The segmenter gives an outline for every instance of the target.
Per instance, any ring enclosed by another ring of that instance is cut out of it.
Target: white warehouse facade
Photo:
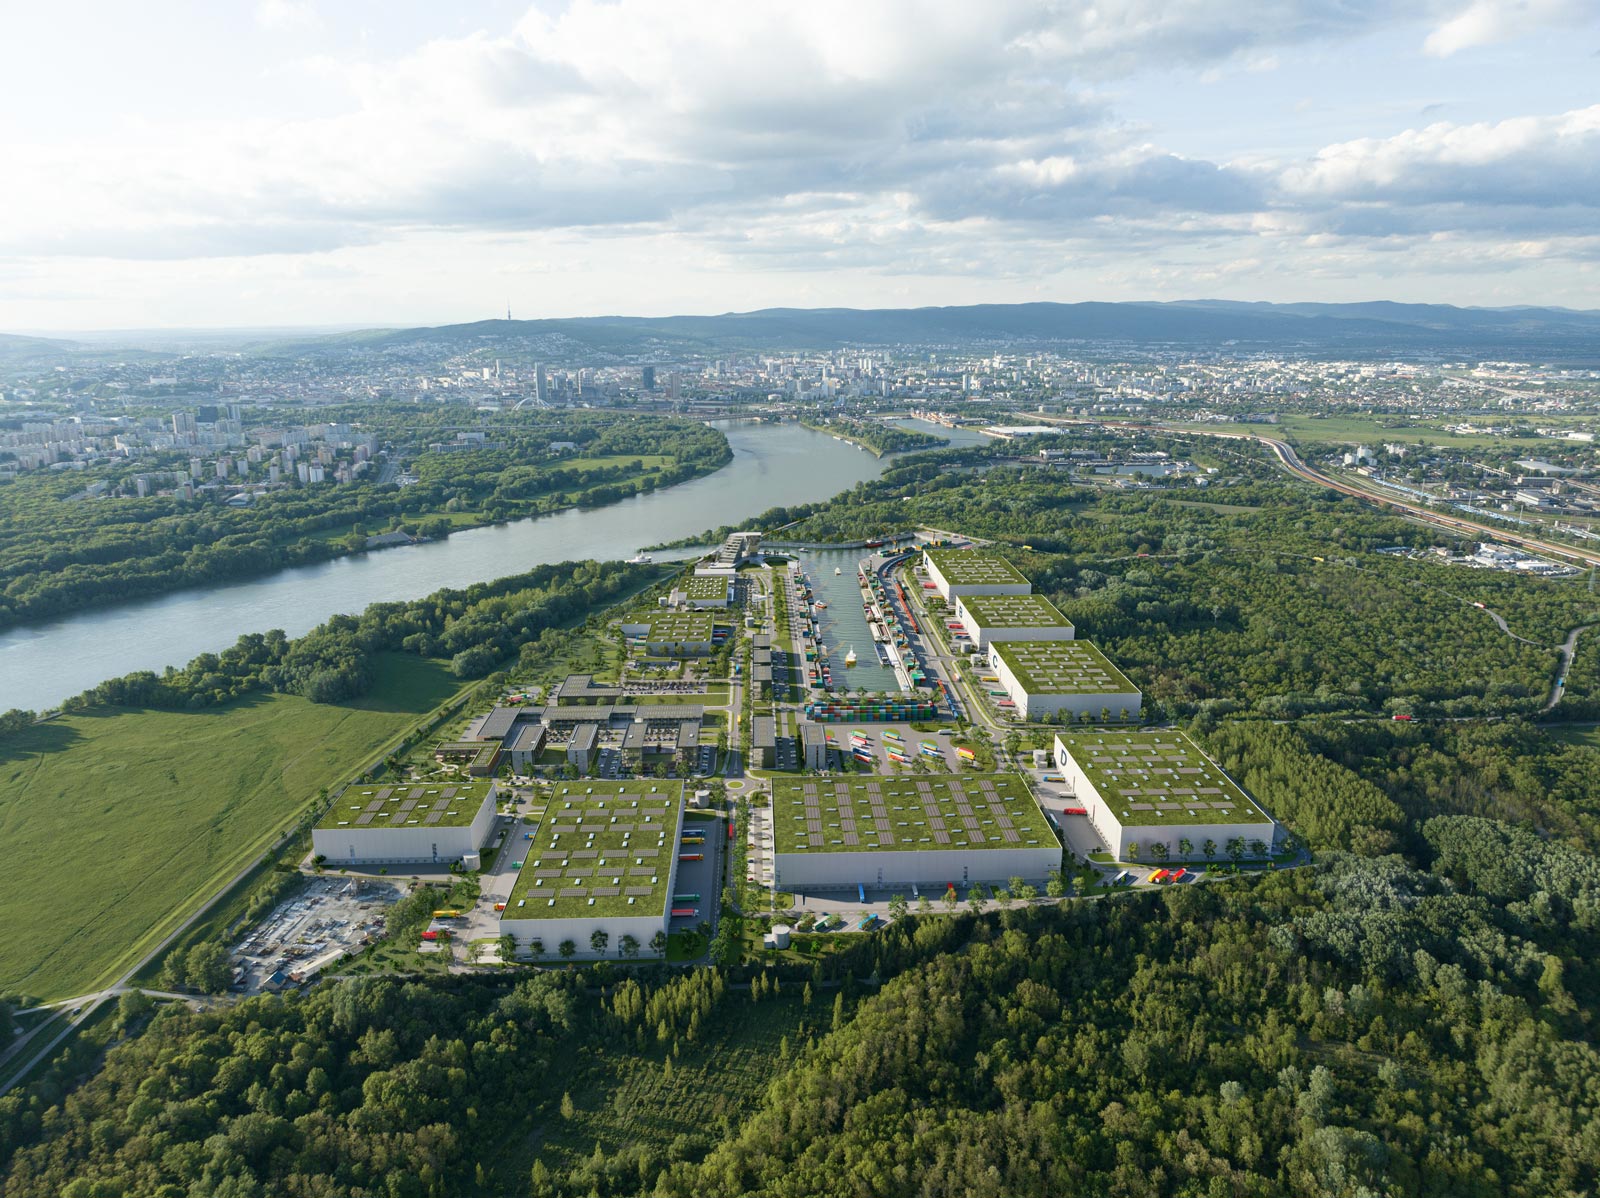
[[[494,826],[497,789],[495,782],[478,782],[453,785],[399,786],[370,785],[347,788],[313,830],[313,852],[333,867],[388,863],[453,863],[479,851],[488,841]]]
[[[1258,857],[1273,850],[1278,825],[1180,730],[1140,730],[1127,732],[1100,730],[1058,735],[1055,739],[1055,760],[1070,793],[1083,805],[1096,832],[1118,861],[1195,861],[1232,856],[1231,845],[1243,856]]]

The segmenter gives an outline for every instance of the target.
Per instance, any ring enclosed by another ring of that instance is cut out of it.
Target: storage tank
[[[789,948],[792,929],[788,924],[774,924],[771,929],[771,934],[776,948],[785,949]]]
[[[462,864],[464,868],[471,871],[475,871],[481,869],[481,854],[478,852],[472,852],[463,855],[462,860]]]

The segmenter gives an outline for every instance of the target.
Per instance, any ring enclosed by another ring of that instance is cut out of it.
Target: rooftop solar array
[[[1206,756],[1185,734],[1174,730],[1060,735],[1059,739],[1122,826],[1203,823],[1269,823],[1268,818],[1231,778]]]
[[[1049,600],[1039,595],[1029,594],[1010,596],[972,596],[960,598],[959,602],[975,623],[985,629],[1039,628],[1071,628],[1072,624]]]
[[[652,615],[648,621],[649,631],[645,640],[656,643],[671,642],[711,642],[713,635],[715,617],[705,613],[684,612]]]
[[[559,784],[553,790],[533,840],[510,840],[507,850],[527,854],[501,917],[510,920],[612,915],[664,916],[675,854],[680,851],[678,824],[683,785],[662,781],[612,782],[593,780]]]
[[[704,576],[695,576],[687,579],[682,588],[690,600],[711,601],[728,599],[730,592],[730,580],[724,577]]]
[[[1028,581],[1008,560],[977,550],[925,550],[926,556],[948,583],[955,586],[966,585],[1028,585]]]
[[[1019,775],[1003,774],[954,777],[893,777],[854,779],[811,778],[774,780],[773,797],[775,846],[778,853],[852,852],[878,850],[899,852],[959,848],[993,849],[1048,846],[1056,843],[1033,797]]]
[[[1083,695],[1122,695],[1138,693],[1130,681],[1108,661],[1100,651],[1087,641],[1014,641],[996,642],[991,649],[1030,696]]]
[[[462,827],[470,825],[479,812],[490,785],[486,782],[399,787],[385,786],[355,786],[347,788],[318,823],[317,828],[328,829],[341,827],[388,828],[415,826]]]

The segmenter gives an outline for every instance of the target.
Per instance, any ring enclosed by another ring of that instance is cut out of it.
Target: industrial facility
[[[930,578],[940,596],[948,602],[964,596],[1025,595],[1031,593],[1031,583],[1007,560],[998,556],[971,550],[945,549],[927,549],[922,556]]]
[[[1278,827],[1219,766],[1205,756],[1188,736],[1177,730],[1140,730],[1127,732],[1098,731],[1058,735],[1055,739],[1055,759],[1070,793],[1080,801],[1097,833],[1118,860],[1198,860],[1220,855],[1260,857],[1271,851]]]
[[[1015,876],[1038,880],[1060,865],[1061,848],[1023,778],[1014,774],[987,775],[774,779],[772,807],[776,889],[793,891],[859,886],[914,885],[944,890],[946,884],[1004,881]]]
[[[476,868],[476,856],[489,837],[495,817],[496,784],[492,781],[387,786],[372,785],[347,787],[313,829],[313,853],[335,867],[385,863],[453,864],[468,861]]]
[[[1064,712],[1076,718],[1129,721],[1140,716],[1142,693],[1093,645],[1082,640],[998,640],[988,647],[988,662],[1023,719],[1040,721]]]
[[[961,628],[954,629],[973,643],[979,651],[986,651],[992,642],[1009,640],[1070,641],[1076,636],[1074,626],[1048,599],[1038,594],[960,597],[955,603],[955,617]]]
[[[591,957],[619,954],[628,936],[639,950],[648,948],[656,934],[667,932],[683,835],[683,784],[663,781],[588,781],[554,786],[539,826],[502,851],[526,852],[500,920],[500,933],[515,937],[519,953]],[[569,941],[571,953],[560,950]]]

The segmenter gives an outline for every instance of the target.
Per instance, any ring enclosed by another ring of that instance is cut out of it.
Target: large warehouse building
[[[624,636],[642,643],[646,652],[653,656],[680,657],[710,655],[721,641],[712,614],[700,612],[664,612],[639,621],[628,621],[621,624],[620,629]]]
[[[1094,732],[1057,735],[1054,756],[1069,789],[1084,806],[1097,833],[1118,860],[1161,861],[1197,860],[1234,855],[1259,856],[1273,847],[1277,827],[1270,817],[1183,733],[1173,730],[1142,730],[1130,732]]]
[[[1074,640],[998,640],[988,647],[988,661],[1023,719],[1042,720],[1063,712],[1096,720],[1130,720],[1139,717],[1143,696],[1091,643]]]
[[[773,783],[774,886],[785,891],[914,884],[942,890],[948,883],[1001,882],[1016,876],[1037,881],[1061,864],[1061,848],[1023,779],[1015,774],[994,775],[777,779]]]
[[[479,851],[489,838],[494,823],[496,788],[495,782],[385,786],[371,785],[346,788],[313,830],[313,852],[333,867],[381,863],[454,863]]]
[[[1069,641],[1075,637],[1074,625],[1047,599],[1041,595],[1028,594],[1017,596],[974,596],[957,599],[955,606],[956,620],[962,625],[961,631],[983,652],[994,642],[1010,640]]]
[[[923,558],[929,578],[941,596],[949,603],[960,597],[983,595],[1025,595],[1031,593],[1031,584],[1011,563],[1000,557],[973,550],[929,549],[924,551]]]
[[[616,956],[622,950],[624,937],[632,937],[636,949],[647,952],[656,932],[667,932],[682,835],[683,785],[664,781],[593,781],[557,784],[532,839],[517,841],[517,851],[527,850],[500,921],[500,934],[515,936],[518,951],[555,955],[568,940],[579,957]],[[591,940],[598,931],[606,936],[606,947],[597,953]]]

